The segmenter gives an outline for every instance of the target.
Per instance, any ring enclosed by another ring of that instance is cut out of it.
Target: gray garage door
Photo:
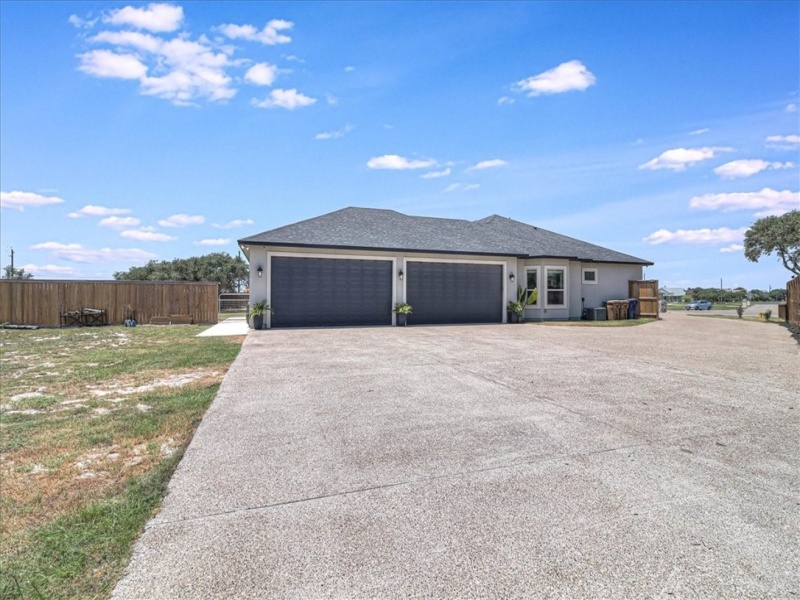
[[[412,306],[413,312],[408,319],[408,324],[471,323],[493,323],[502,322],[502,313],[504,309],[502,299],[502,265],[419,262],[408,262],[406,266],[406,282],[407,302]]]
[[[271,306],[274,311],[271,322],[273,327],[372,325],[391,325],[392,315],[392,261],[272,257],[271,292]]]

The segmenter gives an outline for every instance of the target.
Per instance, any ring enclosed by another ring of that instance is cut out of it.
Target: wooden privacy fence
[[[786,320],[795,325],[800,326],[800,275],[791,280],[787,284],[787,302],[786,311],[787,311]]]
[[[217,309],[218,283],[131,281],[67,281],[45,280],[0,280],[0,322],[26,325],[59,326],[62,313],[87,308],[106,310],[109,324],[122,324],[132,313],[137,323],[148,324],[153,316],[190,315],[195,323],[217,323]]]
[[[636,298],[639,300],[637,312],[637,317],[658,318],[659,314],[659,289],[658,280],[629,280],[629,298]]]

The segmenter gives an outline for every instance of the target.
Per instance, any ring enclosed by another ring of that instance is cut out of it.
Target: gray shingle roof
[[[504,217],[493,215],[477,221],[411,216],[391,210],[349,207],[317,217],[268,231],[238,240],[241,245],[258,245],[338,248],[466,254],[499,255],[526,257],[568,258],[590,262],[611,262],[650,265],[649,261],[565,236]]]

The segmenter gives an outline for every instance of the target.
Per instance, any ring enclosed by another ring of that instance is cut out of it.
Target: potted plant
[[[520,318],[523,313],[524,308],[522,303],[514,301],[509,301],[507,305],[508,322],[513,323],[520,323]]]
[[[262,300],[251,305],[249,313],[252,320],[252,325],[254,329],[259,330],[263,328],[263,324],[264,316],[267,312],[272,313],[272,310],[265,300]]]
[[[412,308],[410,304],[404,303],[396,303],[392,311],[397,315],[397,326],[407,326],[407,315],[412,314]]]

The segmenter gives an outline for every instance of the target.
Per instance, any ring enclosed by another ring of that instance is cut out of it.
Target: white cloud
[[[740,244],[731,244],[728,246],[720,248],[720,252],[725,253],[739,252],[743,250],[744,246]]]
[[[469,184],[458,183],[454,183],[449,185],[443,189],[443,193],[452,193],[458,191],[469,191],[474,190],[480,188],[480,184],[475,183]]]
[[[77,218],[85,216],[110,216],[128,214],[132,212],[130,209],[118,208],[112,208],[95,205],[87,205],[77,211],[71,212],[67,216],[71,218]]]
[[[140,222],[139,218],[129,217],[108,216],[99,221],[98,225],[104,227],[115,229],[120,229],[138,226]]]
[[[268,63],[257,63],[248,69],[244,77],[246,81],[252,84],[262,86],[268,86],[272,85],[276,78],[277,74],[277,67]]]
[[[228,229],[239,228],[246,225],[253,225],[254,221],[251,219],[235,219],[223,224],[213,224],[212,227],[220,229]]]
[[[499,98],[498,97],[497,104],[501,106],[504,105],[511,105],[515,103],[516,101],[515,99],[508,96],[503,96]]]
[[[10,192],[0,192],[0,208],[15,209],[24,212],[25,207],[35,207],[48,205],[59,204],[65,202],[62,198],[54,196],[45,196],[31,192],[14,191]]]
[[[694,197],[690,200],[690,207],[695,209],[708,210],[720,210],[724,212],[731,212],[741,210],[757,210],[754,216],[780,215],[795,209],[800,209],[800,192],[793,192],[788,190],[777,191],[767,187],[758,192],[708,194]]]
[[[113,32],[103,30],[89,40],[94,43],[112,44],[118,47],[130,47],[144,53],[145,57],[117,53],[107,50],[94,50],[81,55],[82,65],[78,68],[93,76],[137,79],[140,84],[140,93],[168,100],[177,105],[187,105],[197,98],[205,98],[211,101],[227,100],[236,94],[236,90],[230,87],[232,79],[224,70],[234,64],[224,52],[215,52],[203,36],[197,42],[181,37],[165,40],[149,34],[129,31]],[[151,66],[147,66],[142,60],[147,60]]]
[[[800,135],[791,134],[791,135],[782,136],[778,135],[768,136],[766,139],[767,142],[780,143],[796,144],[800,144]]]
[[[724,147],[703,147],[701,148],[679,148],[667,150],[657,157],[639,166],[639,169],[647,169],[651,170],[664,169],[668,169],[674,171],[685,171],[686,167],[693,165],[699,162],[713,158],[721,152],[729,152],[734,150],[732,148]]]
[[[163,46],[164,42],[161,38],[145,33],[130,31],[101,31],[88,40],[93,43],[104,43],[112,45],[130,47],[150,53],[159,53]]]
[[[216,238],[214,239],[204,239],[199,241],[193,242],[197,245],[206,246],[220,246],[229,244],[231,241],[230,239],[220,238]]]
[[[367,163],[367,167],[371,169],[396,170],[409,170],[429,168],[435,165],[436,161],[432,159],[419,159],[411,160],[398,155],[385,155],[371,158]]]
[[[710,229],[706,228],[693,230],[677,230],[673,232],[666,229],[661,229],[643,239],[643,241],[650,244],[657,245],[668,243],[689,244],[708,244],[741,242],[747,229],[746,227],[735,229],[724,227],[716,229]]]
[[[124,249],[115,249],[109,248],[93,249],[85,248],[80,244],[75,243],[67,244],[56,242],[46,242],[30,246],[35,250],[51,251],[57,258],[70,261],[82,263],[113,262],[122,261],[138,263],[142,263],[158,257],[156,255],[136,248]]]
[[[759,159],[742,159],[726,163],[714,169],[714,172],[721,177],[729,179],[748,177],[767,169],[772,170],[793,168],[795,165],[791,162],[770,162]]]
[[[697,135],[701,135],[710,132],[710,128],[703,128],[695,130],[689,132],[689,134],[694,136]]]
[[[434,179],[449,176],[451,173],[451,169],[448,167],[444,169],[439,171],[433,171],[422,174],[420,177],[424,179]]]
[[[172,228],[184,227],[192,225],[198,225],[205,222],[205,217],[198,215],[190,215],[181,213],[172,215],[166,219],[159,220],[158,223],[160,226]]]
[[[82,29],[88,29],[94,26],[97,22],[98,18],[82,18],[77,15],[73,14],[68,17],[68,22],[77,28]]]
[[[288,21],[277,19],[269,21],[262,30],[258,30],[252,25],[242,25],[228,24],[222,25],[218,28],[222,34],[231,39],[241,39],[258,42],[267,45],[285,44],[291,42],[291,38],[284,34],[278,32],[282,31],[289,30],[293,27],[293,23]]]
[[[142,94],[154,95],[177,104],[186,104],[198,97],[205,97],[212,101],[218,101],[230,99],[236,94],[236,90],[230,87],[231,77],[225,73],[224,68],[230,64],[229,58],[223,53],[215,53],[204,43],[176,38],[164,43],[159,50],[158,57],[171,70],[163,76],[142,78],[141,83]]]
[[[160,242],[167,242],[176,240],[177,238],[166,234],[152,231],[152,228],[143,228],[136,230],[127,230],[120,233],[121,236],[129,239],[134,239],[139,241]]]
[[[798,105],[795,103],[791,103],[787,105],[785,110],[789,113],[793,113],[798,111]]]
[[[356,70],[354,66],[350,65],[349,65],[345,67],[344,68],[344,72],[353,72]]]
[[[258,108],[283,108],[289,110],[293,110],[298,107],[308,106],[317,102],[317,100],[300,93],[295,89],[284,90],[282,89],[276,89],[271,92],[269,97],[262,100],[251,99],[251,104]]]
[[[501,159],[491,159],[487,160],[481,161],[474,165],[468,168],[467,171],[471,171],[482,170],[501,167],[507,165],[508,163]]]
[[[574,90],[582,91],[596,83],[596,77],[578,59],[560,64],[554,68],[539,74],[522,80],[513,85],[513,89],[518,92],[525,92],[530,96],[535,96],[561,93]]]
[[[171,32],[179,28],[183,19],[183,7],[161,3],[153,3],[144,8],[137,8],[128,6],[112,11],[103,18],[104,22],[116,25],[125,25],[140,29],[144,29],[154,32]]]
[[[314,139],[319,140],[324,140],[331,139],[340,138],[349,133],[353,129],[351,125],[347,124],[341,129],[335,131],[327,132],[322,132],[315,135]]]
[[[78,69],[94,77],[128,79],[139,79],[145,77],[148,69],[136,56],[129,54],[120,54],[107,50],[94,50],[78,55],[81,61]]]
[[[80,270],[74,267],[54,265],[52,264],[42,265],[30,264],[26,264],[21,267],[26,273],[29,273],[39,276],[75,276],[80,274]]]

